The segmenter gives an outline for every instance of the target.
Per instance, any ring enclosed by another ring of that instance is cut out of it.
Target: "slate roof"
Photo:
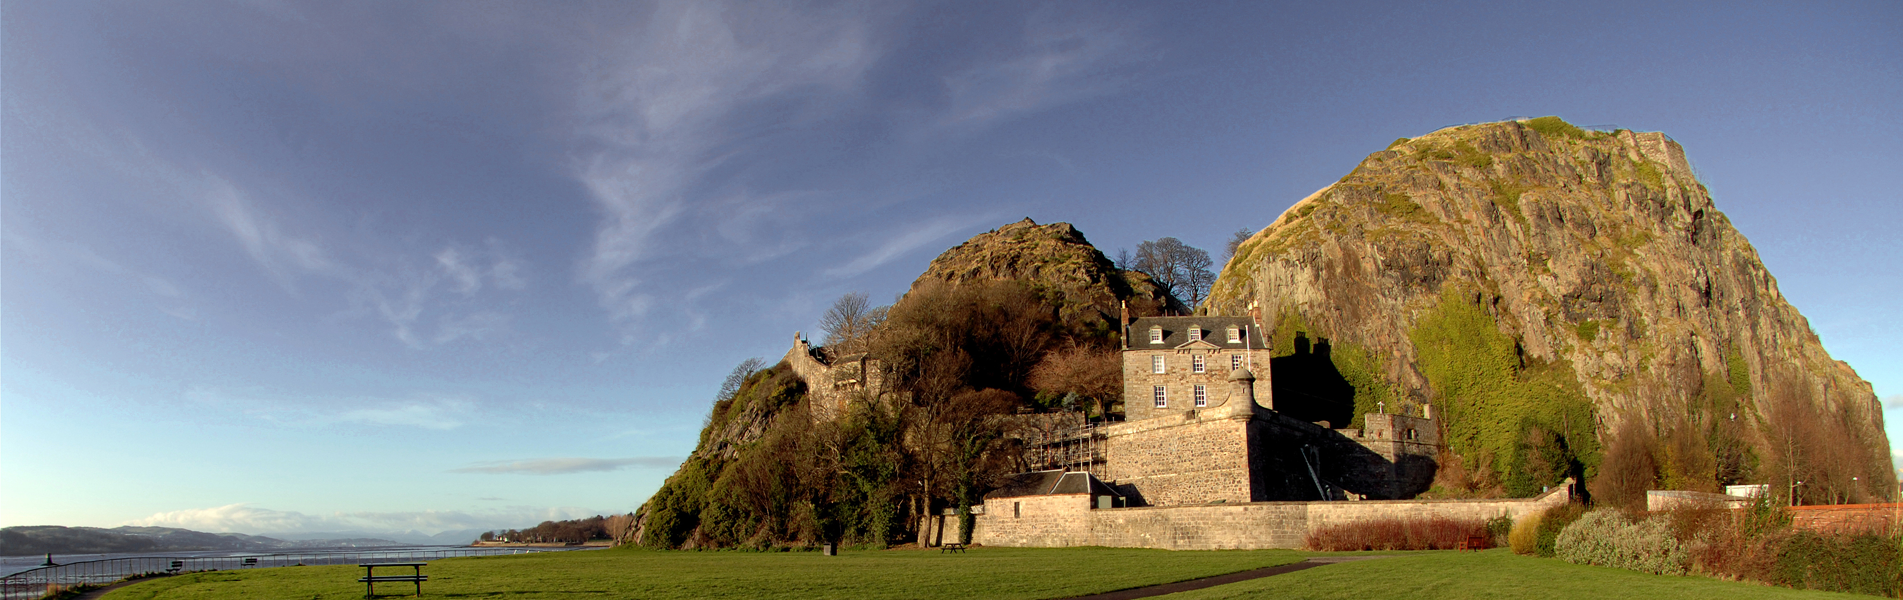
[[[1060,470],[1049,470],[1013,474],[1005,476],[1002,487],[985,495],[986,499],[1048,495],[1075,494],[1123,496],[1088,472],[1068,472]]]
[[[1155,349],[1173,349],[1191,342],[1189,331],[1192,326],[1201,327],[1203,341],[1222,349],[1263,349],[1267,347],[1262,330],[1254,325],[1249,317],[1215,316],[1190,316],[1186,317],[1145,317],[1134,320],[1127,331],[1128,346],[1132,350]],[[1228,341],[1227,332],[1228,327],[1236,327],[1249,333],[1240,341],[1232,343]],[[1150,332],[1153,327],[1160,327],[1163,331],[1163,343],[1151,343]]]

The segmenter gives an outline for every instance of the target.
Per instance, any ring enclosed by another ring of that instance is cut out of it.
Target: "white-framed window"
[[[1240,330],[1236,327],[1229,327],[1227,330],[1227,341],[1230,343],[1241,343]]]
[[[1165,386],[1153,386],[1153,392],[1154,406],[1157,408],[1167,408],[1167,392]]]
[[[1166,366],[1165,357],[1161,355],[1152,355],[1152,373],[1166,373]]]
[[[1239,354],[1230,355],[1231,370],[1238,370],[1242,368],[1243,356]]]
[[[1150,342],[1153,344],[1159,344],[1163,343],[1163,330],[1159,327],[1153,326],[1150,330]]]
[[[1206,361],[1204,355],[1197,354],[1192,356],[1192,371],[1195,373],[1206,373]]]
[[[1192,326],[1189,330],[1189,339],[1193,341],[1202,340],[1203,330],[1198,326]]]
[[[1208,398],[1206,386],[1201,384],[1194,385],[1194,405],[1199,408],[1208,406]]]

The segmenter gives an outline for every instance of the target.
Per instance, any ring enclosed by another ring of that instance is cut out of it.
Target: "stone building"
[[[1231,401],[1244,402],[1252,393],[1267,408],[1274,408],[1266,376],[1272,356],[1260,329],[1247,317],[1156,317],[1140,318],[1126,327],[1123,361],[1125,416],[1131,421],[1225,406]]]
[[[795,342],[783,359],[807,385],[810,409],[814,418],[824,422],[833,421],[845,414],[848,402],[856,396],[874,397],[883,392],[883,379],[879,361],[863,353],[839,354],[827,347],[815,347],[799,332],[795,332]]]

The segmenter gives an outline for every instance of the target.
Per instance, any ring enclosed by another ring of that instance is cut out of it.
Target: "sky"
[[[13,2],[0,10],[0,525],[160,525],[242,533],[491,529],[636,509],[692,449],[722,377],[747,357],[777,358],[843,293],[893,298],[944,248],[1011,221],[1070,222],[1107,253],[1168,235],[1217,254],[1234,230],[1258,228],[1394,140],[1461,124],[1554,114],[1583,126],[1665,132],[1684,146],[1698,175],[1832,353],[1873,383],[1894,445],[1903,440],[1903,133],[1903,7],[1895,2],[1122,3],[432,2]]]

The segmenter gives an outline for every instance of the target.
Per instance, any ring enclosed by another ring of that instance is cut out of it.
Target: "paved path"
[[[1335,563],[1382,558],[1388,556],[1330,556],[1310,558],[1306,561],[1198,579],[1091,595],[1074,597],[1070,600],[1130,600],[1160,596],[1293,572]]]

